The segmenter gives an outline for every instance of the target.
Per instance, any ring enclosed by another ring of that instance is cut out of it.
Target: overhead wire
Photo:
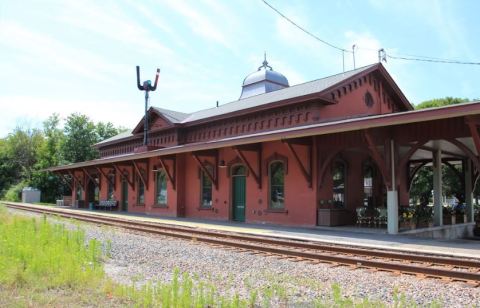
[[[279,15],[293,25],[308,35],[319,41],[324,44],[343,52],[348,52],[352,53],[352,51],[336,46],[320,38],[303,27],[298,24],[294,21],[285,15],[265,0],[262,0],[264,3]]]
[[[399,54],[392,54],[385,52],[387,58],[396,60],[415,61],[435,63],[453,64],[470,65],[480,65],[480,62],[468,61],[463,61],[452,59],[447,59],[427,56],[423,56],[407,54],[403,55]],[[265,0],[261,1],[270,8],[287,21],[311,37],[324,44],[328,46],[338,50],[342,52],[342,54],[346,52],[351,53],[355,51],[342,48],[337,46],[322,39],[308,30],[301,26],[297,23],[285,15]],[[380,50],[371,48],[354,45],[356,49],[373,51],[378,52]],[[384,50],[388,50],[387,48],[383,48]]]

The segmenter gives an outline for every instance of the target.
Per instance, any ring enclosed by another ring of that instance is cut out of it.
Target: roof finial
[[[273,70],[273,68],[272,67],[268,65],[268,62],[266,58],[266,51],[264,51],[264,60],[262,64],[263,65],[259,67],[258,70],[261,70],[261,68],[266,68],[264,69],[270,68],[268,69]]]

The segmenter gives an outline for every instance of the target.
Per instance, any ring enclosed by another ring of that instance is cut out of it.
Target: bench
[[[107,210],[107,209],[111,210],[116,207],[118,206],[118,201],[114,200],[100,200],[97,206],[98,208]]]

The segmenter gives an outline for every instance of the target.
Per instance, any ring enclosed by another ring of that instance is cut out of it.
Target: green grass
[[[134,281],[129,285],[122,285],[114,282],[106,276],[102,265],[104,260],[109,257],[111,242],[107,241],[103,245],[95,240],[86,241],[84,230],[79,227],[75,230],[67,230],[63,224],[48,222],[45,217],[41,219],[28,218],[21,216],[9,215],[4,207],[0,204],[0,307],[163,307],[270,307],[272,299],[281,306],[287,306],[289,297],[288,288],[280,282],[288,277],[269,277],[269,284],[255,289],[253,282],[245,280],[249,295],[242,297],[236,293],[227,295],[221,294],[216,286],[209,279],[203,280],[196,276],[192,276],[187,273],[180,273],[178,269],[173,269],[173,279],[169,282],[151,282],[142,284]],[[407,301],[405,297],[394,293],[394,305],[388,305],[382,302],[365,299],[360,300],[344,297],[338,285],[332,285],[331,296],[319,299],[307,306],[314,307],[411,307],[416,305]],[[234,290],[233,277],[224,282]]]

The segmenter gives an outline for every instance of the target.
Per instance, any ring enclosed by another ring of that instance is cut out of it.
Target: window
[[[275,161],[269,164],[269,182],[270,186],[269,188],[270,192],[270,196],[269,205],[271,209],[283,209],[285,205],[284,202],[284,186],[285,170],[284,163],[280,161]]]
[[[108,177],[108,184],[107,199],[110,200],[114,200],[114,188],[113,184],[115,180],[115,176],[113,174],[109,174]]]
[[[342,207],[345,206],[345,197],[346,175],[346,164],[340,161],[336,161],[334,164],[333,173],[333,204],[338,207]]]
[[[364,206],[368,207],[372,205],[373,203],[373,185],[374,171],[373,166],[369,163],[368,163],[364,165],[363,170],[363,175],[364,197]]]
[[[206,173],[206,172],[202,171],[201,174],[201,206],[204,207],[211,207],[212,205],[212,182],[211,180]],[[211,165],[207,165],[206,168],[210,174],[213,174],[213,168]]]
[[[140,177],[141,176],[137,176],[137,204],[145,205],[145,187],[143,182]]]
[[[165,205],[167,204],[167,181],[166,174],[164,170],[160,170],[162,171],[157,172],[155,176],[155,189],[156,193],[155,198],[155,202],[156,204]]]
[[[370,93],[370,92],[367,91],[365,94],[364,99],[364,101],[367,107],[372,107],[374,105],[374,101],[373,97]]]
[[[77,185],[76,190],[76,200],[78,201],[82,201],[83,199],[83,191],[81,186],[79,185]]]
[[[99,178],[97,177],[95,178],[94,179],[95,183],[94,192],[94,202],[98,203],[99,201]]]

